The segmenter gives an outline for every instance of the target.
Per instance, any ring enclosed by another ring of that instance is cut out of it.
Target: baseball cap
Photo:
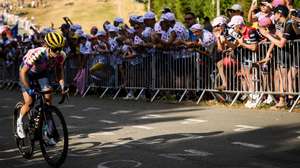
[[[136,22],[140,23],[144,23],[144,19],[143,16],[139,16],[136,21]]]
[[[163,20],[170,21],[175,21],[176,19],[174,13],[169,12],[165,14],[164,14],[162,18]]]
[[[124,19],[120,17],[116,17],[114,20],[115,22],[120,23],[124,23]]]
[[[108,32],[118,32],[119,29],[118,28],[114,26],[110,26],[108,30]]]
[[[155,14],[153,12],[149,11],[150,12],[146,12],[144,15],[144,19],[155,19]]]
[[[215,18],[214,18],[211,24],[212,24],[213,27],[220,25],[223,25],[227,23],[227,21],[225,17],[223,16],[219,16]]]
[[[106,32],[104,31],[98,31],[96,35],[97,36],[106,36]]]
[[[239,4],[235,4],[231,6],[232,7],[228,9],[236,11],[241,11],[242,13],[243,10],[241,5]]]
[[[231,20],[228,24],[229,27],[233,27],[239,25],[244,25],[245,24],[244,19],[242,16],[238,16],[237,14],[237,16],[233,16],[231,19]]]
[[[131,17],[130,15],[130,20],[135,21],[133,22],[137,22],[138,16],[136,15],[132,15]]]
[[[199,24],[195,24],[189,29],[192,31],[198,31],[203,30],[203,26]]]
[[[278,6],[274,9],[274,13],[279,13],[286,17],[288,17],[289,13],[289,9],[285,6],[284,5],[280,5]]]

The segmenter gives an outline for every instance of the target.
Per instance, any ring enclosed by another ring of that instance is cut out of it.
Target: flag
[[[18,35],[18,23],[17,21],[16,25],[14,25],[11,29],[13,39],[14,37],[15,39]]]

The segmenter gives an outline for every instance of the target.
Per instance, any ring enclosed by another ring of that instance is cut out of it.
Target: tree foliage
[[[214,6],[213,2],[217,0],[152,0],[151,4],[152,10],[153,10],[157,13],[161,13],[160,12],[164,7],[168,7],[175,11],[176,16],[181,20],[183,19],[183,14],[187,11],[191,11],[195,13],[200,20],[201,20],[206,16],[207,16],[211,19],[215,17],[216,15],[216,3]],[[247,16],[247,11],[248,11],[251,5],[252,0],[220,0],[221,12],[221,14],[225,14],[227,8],[236,3],[239,3],[243,8]],[[299,0],[295,0],[295,7],[300,8],[300,2]]]

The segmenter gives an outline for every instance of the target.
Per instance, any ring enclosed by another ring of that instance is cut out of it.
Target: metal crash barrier
[[[153,102],[160,91],[180,92],[181,95],[178,101],[182,101],[185,96],[188,92],[198,92],[198,104],[209,92],[215,99],[217,94],[225,94],[231,96],[231,106],[235,103],[239,97],[246,95],[257,97],[255,107],[259,105],[268,96],[274,97],[276,95],[293,97],[295,101],[289,111],[291,112],[295,107],[300,99],[300,72],[299,68],[300,62],[300,41],[289,41],[284,48],[275,47],[271,54],[271,58],[269,62],[261,62],[265,59],[270,43],[260,43],[256,52],[241,48],[232,51],[228,49],[221,53],[214,53],[206,54],[200,50],[185,48],[159,49],[146,49],[134,53],[133,57],[125,58],[113,53],[105,54],[95,53],[87,56],[83,66],[76,65],[76,59],[69,57],[65,63],[65,78],[68,84],[74,83],[74,79],[78,75],[84,75],[84,81],[76,81],[82,84],[83,97],[93,88],[102,88],[101,99],[110,88],[116,91],[113,98],[117,98],[122,88],[130,90],[139,90],[136,101],[147,88],[154,91],[151,100]],[[10,62],[2,58],[0,61],[0,80],[2,84],[5,81],[13,81],[17,83],[19,62],[15,61]]]

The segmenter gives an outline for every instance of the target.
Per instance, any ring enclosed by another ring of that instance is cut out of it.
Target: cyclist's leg
[[[22,96],[23,94],[24,103],[20,110],[20,112],[19,116],[17,120],[17,135],[21,138],[25,138],[26,135],[24,131],[23,124],[23,117],[28,113],[30,109],[30,105],[32,104],[32,97],[26,92],[24,87],[21,84]]]
[[[40,86],[42,92],[43,91],[50,91],[52,89],[50,85],[49,86],[49,81],[47,77],[43,77],[45,78],[38,79],[38,82]],[[45,97],[46,103],[49,105],[53,104],[52,103],[52,94],[46,94],[44,95]]]
[[[32,104],[32,97],[25,91],[23,92],[22,93],[24,101],[24,103],[20,110],[20,116],[22,117],[26,115],[30,109],[30,105]]]

